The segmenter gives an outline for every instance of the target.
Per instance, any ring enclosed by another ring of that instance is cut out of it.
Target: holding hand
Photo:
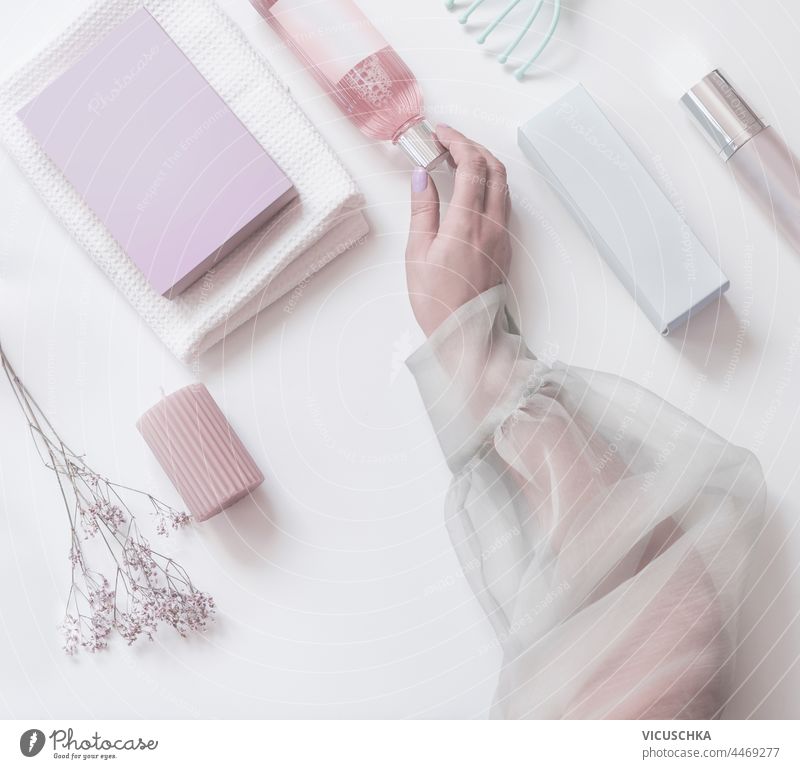
[[[426,335],[430,336],[449,314],[476,296],[504,281],[510,264],[511,250],[507,224],[510,208],[505,166],[485,148],[448,126],[437,126],[437,138],[450,152],[456,168],[454,194],[444,219],[440,223],[440,204],[438,191],[432,179],[424,169],[415,169],[412,179],[412,205],[409,237],[406,253],[407,278],[409,295],[415,316]]]

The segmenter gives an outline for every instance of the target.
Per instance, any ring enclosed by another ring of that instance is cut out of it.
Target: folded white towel
[[[49,207],[168,347],[180,359],[186,361],[213,345],[264,307],[284,295],[360,239],[369,230],[361,211],[363,202],[355,184],[332,151],[300,109],[268,63],[252,47],[232,20],[210,0],[102,0],[70,26],[64,33],[0,87],[0,138]],[[255,235],[178,298],[171,300],[160,297],[22,124],[16,113],[46,86],[88,52],[102,38],[143,4],[152,14],[294,183],[300,195],[300,205]]]

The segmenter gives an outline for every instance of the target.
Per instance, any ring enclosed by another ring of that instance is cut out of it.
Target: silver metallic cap
[[[764,123],[718,70],[714,70],[681,97],[681,101],[693,117],[717,153],[727,161],[742,146],[766,127]]]
[[[402,148],[416,166],[431,170],[446,158],[448,151],[436,138],[433,127],[427,120],[421,120],[410,127],[398,137],[395,143]]]

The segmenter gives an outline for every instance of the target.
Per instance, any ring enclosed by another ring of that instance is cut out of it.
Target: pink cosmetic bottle
[[[682,101],[718,154],[732,169],[735,177],[758,202],[796,251],[800,254],[800,161],[777,132],[764,123],[719,70],[713,70],[682,97]]]
[[[423,114],[423,99],[420,87],[413,73],[352,0],[250,0],[253,5],[310,70],[348,118],[368,137],[391,142],[402,148],[416,166],[432,169],[448,155],[446,149],[437,141],[432,127]]]

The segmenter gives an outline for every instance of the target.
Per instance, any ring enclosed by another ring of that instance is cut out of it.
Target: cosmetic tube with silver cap
[[[713,70],[680,99],[717,153],[732,169],[736,177],[758,201],[762,207],[791,243],[796,251],[800,252],[800,162],[776,131],[765,123],[738,93],[719,70]]]
[[[407,65],[353,0],[251,0],[252,4],[293,51],[348,118],[367,137],[391,142],[403,150],[414,165],[430,170],[447,157],[448,152],[436,139],[432,128],[424,117],[424,101],[421,86]]]

